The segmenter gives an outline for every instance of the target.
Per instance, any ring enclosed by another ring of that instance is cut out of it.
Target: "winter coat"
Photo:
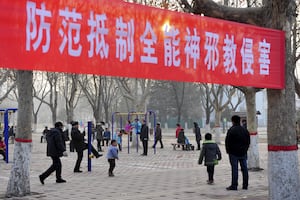
[[[162,132],[160,127],[156,127],[155,134],[155,139],[158,140],[162,139]]]
[[[200,154],[198,163],[201,164],[202,164],[204,158],[204,164],[205,166],[214,165],[218,164],[218,160],[221,160],[222,156],[221,157],[221,152],[218,146],[214,141],[210,140],[205,140],[203,143],[202,149]]]
[[[109,159],[118,159],[118,148],[116,146],[110,145],[108,148],[107,154],[106,158]]]
[[[235,156],[241,157],[246,155],[250,144],[250,136],[248,130],[244,128],[240,125],[239,124],[235,124],[228,130],[227,135],[225,139],[225,142],[226,152]]]
[[[63,156],[63,152],[66,151],[66,150],[63,139],[62,130],[61,130],[57,128],[52,128],[48,133],[46,137],[47,137],[47,156],[55,157],[59,157]]]
[[[103,135],[103,139],[107,139],[110,140],[111,135],[110,131],[105,131]]]
[[[185,131],[181,130],[178,135],[177,142],[177,143],[181,144],[185,144],[185,137],[184,132]]]
[[[141,141],[145,141],[148,140],[149,136],[149,129],[147,125],[145,124],[143,124],[141,128],[140,139]]]
[[[201,135],[201,132],[200,128],[197,123],[194,123],[194,130],[196,141],[198,142],[202,139]]]
[[[99,140],[103,140],[103,134],[104,130],[101,125],[96,125],[96,139]]]
[[[0,142],[0,150],[5,150],[6,148],[6,146],[3,140],[1,141]]]
[[[81,133],[79,129],[75,127],[72,127],[71,134],[71,136],[74,147],[78,153],[79,152],[85,150],[86,146],[86,143],[84,141],[84,133]]]

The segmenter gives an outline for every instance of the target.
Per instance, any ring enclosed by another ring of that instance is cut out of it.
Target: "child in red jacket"
[[[1,135],[0,138],[0,154],[3,155],[3,160],[6,160],[6,146],[3,140],[2,139]]]

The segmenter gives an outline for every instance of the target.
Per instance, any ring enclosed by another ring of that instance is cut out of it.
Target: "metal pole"
[[[91,140],[92,136],[91,138],[92,134],[92,123],[90,120],[88,123],[88,171],[91,172],[91,156],[90,158],[91,152]]]
[[[9,152],[9,145],[8,140],[9,142],[9,135],[8,131],[9,127],[8,124],[9,126],[8,113],[8,109],[6,109],[4,113],[4,134],[5,140],[6,150],[5,155],[6,153],[6,163],[10,162],[9,161],[9,156],[8,158]]]

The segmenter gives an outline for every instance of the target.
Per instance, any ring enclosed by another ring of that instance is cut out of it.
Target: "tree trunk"
[[[14,152],[13,165],[11,171],[10,177],[8,183],[6,194],[7,197],[18,196],[24,196],[30,194],[30,163],[31,159],[32,139],[32,100],[32,93],[33,75],[32,71],[17,71],[17,85],[19,94],[18,107],[17,129],[14,148]]]
[[[259,159],[258,140],[257,126],[256,113],[256,104],[255,99],[256,89],[254,88],[246,88],[245,92],[244,93],[246,101],[247,113],[247,128],[250,134],[251,143],[248,152],[248,166],[249,170],[259,170],[260,168],[259,163]]]
[[[280,11],[273,13],[278,15],[277,20],[274,19],[271,23],[276,28],[281,27],[285,29],[286,45],[285,82],[286,86],[284,90],[267,89],[268,107],[268,150],[269,184],[269,198],[273,200],[290,199],[300,199],[300,189],[298,162],[298,149],[296,135],[295,94],[294,73],[294,66],[291,57],[291,24],[287,17],[284,13],[280,12],[283,5],[277,2],[274,6]]]

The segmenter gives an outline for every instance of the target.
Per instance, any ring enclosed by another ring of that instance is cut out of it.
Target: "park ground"
[[[267,151],[266,134],[262,132],[259,140],[260,166],[263,170],[254,172],[250,171],[249,190],[243,190],[239,187],[237,191],[227,191],[225,188],[230,185],[231,175],[230,167],[224,145],[224,140],[225,134],[222,134],[220,147],[223,158],[215,168],[215,181],[214,185],[210,185],[206,184],[207,176],[206,167],[197,164],[200,151],[191,151],[173,150],[171,143],[175,142],[174,134],[173,130],[167,130],[164,135],[164,148],[161,149],[159,143],[155,152],[151,145],[154,140],[150,140],[148,156],[140,156],[142,149],[130,148],[128,153],[127,137],[123,137],[123,150],[119,155],[120,159],[116,162],[115,177],[108,177],[108,163],[105,157],[107,147],[104,147],[104,156],[97,159],[92,159],[92,170],[88,173],[87,166],[87,152],[85,152],[81,166],[82,174],[73,173],[73,168],[77,157],[76,153],[68,151],[68,157],[63,157],[62,162],[63,166],[62,177],[67,180],[67,183],[56,183],[54,173],[45,180],[45,185],[41,184],[38,178],[39,175],[51,165],[51,158],[46,157],[46,143],[40,143],[40,139],[41,133],[33,133],[33,142],[30,177],[31,195],[23,197],[15,197],[9,199],[44,200],[69,199],[134,200],[172,200],[176,199],[203,200],[223,199],[230,200],[263,200],[268,199],[267,160]],[[10,155],[10,161],[7,165],[4,161],[0,160],[0,199],[5,199],[5,193],[9,177],[12,164],[13,144],[9,146]],[[191,133],[187,133],[193,143],[195,143]],[[239,183],[241,183],[241,173],[239,173]],[[92,144],[96,147],[96,141]]]

